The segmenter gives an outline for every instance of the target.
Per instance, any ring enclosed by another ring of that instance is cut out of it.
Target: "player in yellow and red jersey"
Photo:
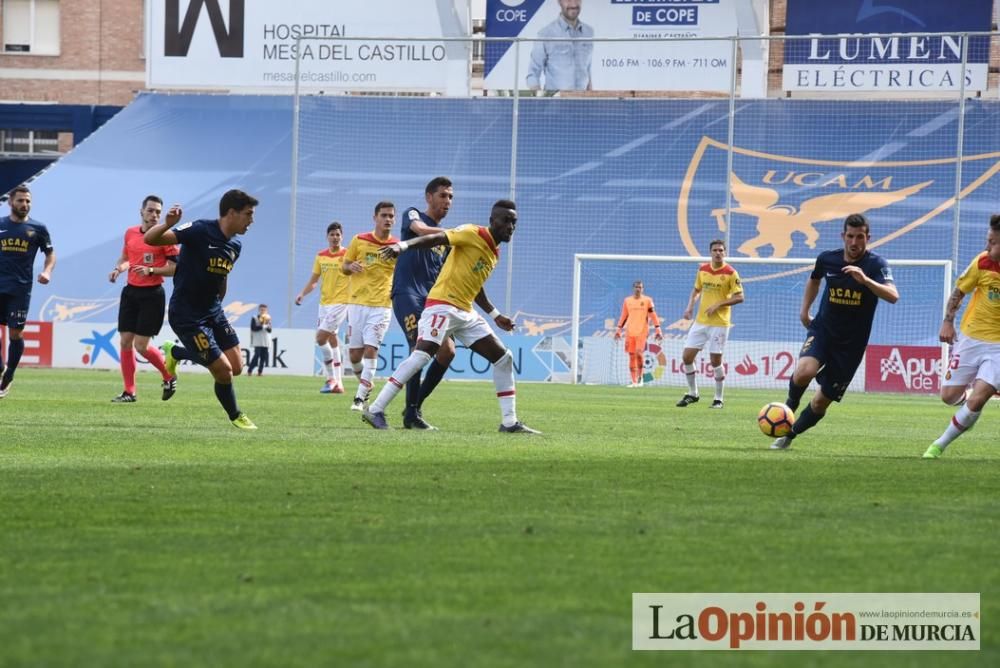
[[[715,396],[710,408],[722,408],[725,374],[722,361],[724,348],[732,325],[731,306],[744,302],[743,291],[739,275],[733,267],[725,262],[726,245],[723,240],[717,239],[710,242],[711,261],[699,267],[694,286],[683,316],[687,321],[692,318],[695,301],[700,297],[700,304],[696,321],[689,330],[682,356],[683,366],[689,390],[675,406],[684,407],[699,400],[694,363],[697,353],[707,345],[715,381]]]
[[[515,407],[515,389],[513,355],[493,332],[484,318],[472,309],[473,301],[503,330],[512,331],[515,325],[488,301],[483,285],[499,261],[499,244],[510,241],[516,227],[517,215],[514,201],[499,200],[492,206],[489,228],[473,225],[467,225],[387,246],[380,252],[384,257],[393,258],[411,248],[419,249],[442,245],[452,246],[433,288],[430,291],[418,325],[418,338],[413,351],[400,365],[383,388],[369,410],[364,410],[363,419],[376,429],[388,429],[384,410],[410,378],[416,374],[428,363],[448,337],[452,337],[491,362],[496,393],[500,404],[502,419],[499,431],[505,433],[539,434],[518,420]]]
[[[986,403],[1000,388],[1000,214],[991,216],[986,249],[973,260],[956,282],[956,287],[947,303],[946,314],[939,333],[940,342],[956,343],[954,319],[966,294],[972,293],[972,300],[966,309],[961,322],[961,336],[952,350],[948,369],[941,387],[941,399],[946,404],[960,406],[944,433],[928,448],[923,457],[929,459],[937,459],[954,439],[973,427]],[[971,382],[971,393],[965,390]]]
[[[643,282],[638,280],[633,283],[633,295],[625,298],[615,335],[615,340],[620,340],[625,327],[625,350],[629,357],[629,368],[632,382],[627,387],[642,387],[643,383],[642,376],[646,346],[649,333],[649,321],[653,322],[657,341],[662,340],[660,321],[655,312],[655,307],[651,298],[643,294]]]
[[[341,272],[351,277],[348,298],[348,344],[351,363],[360,383],[350,410],[361,411],[366,408],[377,364],[378,350],[388,328],[391,317],[391,288],[396,258],[380,255],[380,250],[399,241],[390,234],[395,221],[395,207],[392,202],[380,201],[375,206],[373,219],[374,227],[372,232],[354,235],[343,258]]]
[[[320,282],[320,298],[316,336],[316,343],[320,348],[323,355],[323,364],[326,380],[320,393],[344,393],[342,382],[342,356],[337,332],[347,317],[347,306],[350,278],[344,275],[341,269],[346,249],[341,247],[343,233],[341,223],[334,221],[328,225],[326,234],[329,248],[320,251],[315,257],[310,278],[295,299],[295,304],[300,306],[305,296]]]

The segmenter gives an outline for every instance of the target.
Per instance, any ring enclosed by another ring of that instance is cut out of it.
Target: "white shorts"
[[[347,304],[334,304],[324,305],[320,304],[318,311],[317,329],[336,334],[347,317]]]
[[[488,325],[483,317],[476,312],[462,310],[447,304],[435,304],[424,309],[418,324],[418,340],[432,341],[440,345],[446,337],[451,336],[467,347],[484,338],[495,335],[492,328]]]
[[[348,349],[358,349],[368,346],[378,349],[389,327],[391,316],[391,309],[387,307],[377,307],[353,304],[348,304],[347,309],[348,325]]]
[[[988,342],[962,335],[952,349],[947,370],[942,382],[943,386],[966,386],[978,379],[983,381],[1000,390],[1000,342]]]
[[[711,326],[695,322],[688,332],[684,347],[700,350],[707,348],[708,354],[722,354],[728,338],[730,327],[720,326]]]

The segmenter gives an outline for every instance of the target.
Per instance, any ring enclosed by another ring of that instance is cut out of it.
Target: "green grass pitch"
[[[115,372],[22,369],[0,411],[0,665],[49,666],[348,666],[854,666],[999,666],[1000,402],[990,402],[977,426],[936,462],[919,458],[954,412],[934,398],[851,394],[787,452],[770,451],[755,422],[757,409],[777,394],[730,390],[724,411],[709,411],[707,400],[683,410],[673,407],[681,390],[520,384],[518,414],[543,437],[498,435],[499,412],[491,384],[445,382],[427,404],[424,415],[442,431],[420,434],[400,429],[401,398],[390,407],[391,432],[374,432],[348,409],[351,395],[319,395],[319,379],[276,377],[236,378],[241,408],[261,427],[256,433],[241,433],[228,423],[205,375],[184,374],[174,400],[161,403],[156,375],[140,374],[138,404],[110,404],[122,388]],[[983,615],[981,652],[727,652],[671,653],[630,651],[632,592],[981,592]]]

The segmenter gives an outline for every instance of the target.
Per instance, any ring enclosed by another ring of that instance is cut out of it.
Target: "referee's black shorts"
[[[156,336],[161,330],[165,314],[165,293],[162,286],[139,287],[130,285],[126,285],[122,291],[121,296],[118,320],[118,331],[133,333],[142,336]]]

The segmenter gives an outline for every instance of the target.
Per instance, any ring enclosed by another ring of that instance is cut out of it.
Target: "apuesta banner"
[[[729,91],[731,83],[732,45],[727,40],[694,41],[699,38],[737,35],[736,0],[487,0],[486,37],[525,38],[515,50],[512,42],[487,42],[485,57],[485,87],[491,89],[586,90],[678,90]],[[689,38],[693,41],[668,41],[663,38]],[[602,38],[622,38],[626,41],[598,41]]]
[[[466,41],[443,42],[439,38],[470,37],[469,0],[381,0],[377,2],[334,2],[318,0],[149,0],[147,19],[147,85],[151,88],[276,89],[287,92],[296,83],[296,60],[300,61],[297,81],[305,90],[413,90],[468,95],[472,44]],[[419,41],[404,41],[391,38],[426,38]],[[372,38],[353,41],[339,38]]]
[[[993,0],[963,0],[959,11],[958,4],[939,0],[896,0],[890,3],[871,0],[843,0],[839,2],[816,2],[812,0],[787,0],[786,32],[788,36],[805,36],[809,39],[788,40],[784,47],[783,89],[793,91],[827,92],[862,91],[959,91],[963,84],[968,91],[986,90],[989,56],[989,37],[966,37],[961,32],[990,31]],[[967,65],[962,72],[963,52]],[[913,33],[945,33],[923,35]]]

